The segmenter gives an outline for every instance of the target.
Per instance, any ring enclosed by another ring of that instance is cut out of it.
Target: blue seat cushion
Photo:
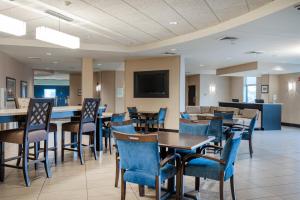
[[[221,166],[218,162],[210,160],[203,158],[198,158],[190,161],[187,165],[185,169],[185,173],[184,174],[188,176],[201,177],[215,180],[219,180],[220,178],[220,170],[224,171],[224,166]],[[224,173],[224,181],[228,180],[233,174],[234,172],[234,168],[232,165],[226,169]]]
[[[196,150],[188,150],[180,149],[176,149],[176,153],[178,153],[182,156],[184,156],[190,154],[196,153]]]
[[[124,177],[124,181],[152,187],[155,187],[155,176],[151,175],[144,171],[129,171],[129,170],[125,172]],[[176,175],[176,171],[177,171],[175,166],[170,164],[166,164],[165,166],[160,169],[160,173],[161,181],[163,181],[172,177]]]

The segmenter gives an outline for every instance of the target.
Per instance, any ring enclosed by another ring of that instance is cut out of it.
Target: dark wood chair
[[[98,158],[96,150],[96,128],[97,118],[99,107],[100,101],[99,99],[89,98],[85,98],[83,104],[81,113],[80,117],[80,121],[72,121],[67,123],[63,123],[62,126],[62,130],[61,153],[61,159],[63,163],[64,161],[64,152],[65,150],[77,152],[79,156],[81,164],[84,164],[83,153],[83,146],[86,146],[90,147],[93,151],[95,160],[99,159]],[[69,144],[65,144],[65,132],[71,132],[71,135],[75,135],[75,137],[78,140]],[[89,135],[90,137],[90,144],[88,145],[84,145],[82,142],[82,138],[83,134],[85,135]],[[70,146],[70,148],[66,147]]]
[[[55,165],[57,165],[57,153],[58,149],[57,144],[57,124],[53,123],[50,123],[49,132],[49,133],[53,133],[54,145],[53,147],[49,147],[48,150],[54,152],[54,155]],[[17,109],[27,109],[29,105],[30,99],[31,98],[15,98],[15,104]],[[40,143],[36,143],[32,146],[28,148],[34,148],[34,153],[33,155],[37,158],[39,153],[42,152],[43,152],[43,148],[40,147]],[[19,145],[19,148],[18,151],[20,157],[22,150],[22,145]],[[18,159],[17,162],[17,166],[19,166],[21,161],[21,159]],[[24,127],[24,125],[19,123],[19,128]],[[35,166],[36,170],[37,168],[37,163]]]
[[[26,186],[30,186],[30,181],[28,171],[28,159],[32,159],[34,163],[43,162],[44,164],[45,170],[48,178],[51,177],[51,172],[49,167],[48,154],[48,139],[49,123],[54,102],[54,99],[31,99],[28,108],[26,121],[24,129],[21,128],[3,131],[0,134],[0,170],[4,172],[4,167],[8,167],[17,168],[17,169],[22,168]],[[22,146],[22,150],[18,156],[11,158],[5,159],[4,152],[4,143],[12,143],[17,144]],[[44,158],[40,159],[36,156],[33,158],[29,156],[29,143],[36,143],[44,141]],[[15,165],[6,164],[4,163],[10,161],[22,158],[22,167]],[[4,177],[0,177],[0,181],[4,182]]]

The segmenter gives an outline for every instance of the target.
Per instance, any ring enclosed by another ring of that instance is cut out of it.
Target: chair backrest
[[[25,127],[25,133],[26,133],[34,131],[43,130],[48,132],[49,128],[49,124],[53,106],[54,104],[54,99],[30,99],[29,106],[28,106],[26,122]],[[29,136],[26,134],[24,134],[24,138],[25,137]]]
[[[130,119],[136,119],[138,116],[138,112],[137,114],[138,111],[136,107],[127,107]]]
[[[149,175],[156,176],[160,175],[160,159],[158,141],[158,134],[149,134],[145,135],[139,134],[131,135],[133,134],[126,134],[117,132],[113,132],[114,136],[116,139],[120,157],[121,164],[121,168],[130,171],[143,172]]]
[[[17,98],[19,97],[15,98],[15,102],[17,110],[18,109],[27,109],[29,105],[30,99],[31,98]]]
[[[168,108],[160,108],[158,115],[158,120],[162,122],[166,121],[165,120],[167,109]]]
[[[111,118],[111,122],[122,122],[126,119],[125,118],[126,113],[114,113]]]
[[[231,135],[231,137],[227,140],[225,145],[221,154],[221,160],[223,160],[226,162],[225,169],[233,165],[236,159],[241,140],[241,133],[237,131],[236,133]]]
[[[181,112],[180,115],[182,119],[190,119],[190,115],[186,112]]]
[[[219,111],[215,110],[214,112],[214,116],[218,116],[223,118],[225,120],[232,120],[234,115],[234,111]]]
[[[80,124],[89,123],[96,123],[97,119],[97,117],[99,110],[100,99],[92,98],[85,98],[82,106],[81,117]]]
[[[206,120],[196,120],[180,119],[179,133],[182,134],[200,135],[207,135],[209,124],[210,121]]]
[[[249,126],[249,133],[251,136],[254,131],[256,124],[257,119],[257,115],[255,115],[251,120]]]
[[[198,119],[206,120],[210,120],[209,127],[208,126],[208,131],[207,135],[211,136],[215,136],[217,141],[221,141],[223,137],[223,118],[219,116],[200,116],[202,117],[198,117]]]
[[[128,134],[135,134],[137,133],[134,126],[133,125],[131,120],[126,120],[128,121],[116,122],[111,122],[111,126],[112,132],[120,132]]]

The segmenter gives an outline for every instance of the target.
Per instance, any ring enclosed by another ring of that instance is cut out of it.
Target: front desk
[[[282,105],[280,104],[259,103],[246,103],[226,102],[219,102],[219,106],[222,107],[232,107],[242,109],[255,109],[259,110],[261,114],[260,119],[260,125],[262,130],[281,130],[281,121]]]

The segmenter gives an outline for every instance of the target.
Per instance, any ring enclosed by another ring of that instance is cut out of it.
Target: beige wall
[[[200,75],[200,105],[203,106],[218,106],[219,101],[229,101],[231,96],[230,85],[230,78],[228,77],[219,76],[215,75]],[[215,92],[210,92],[210,88],[211,84],[215,86]]]
[[[298,124],[300,124],[300,83],[298,80],[299,76],[300,78],[300,73],[296,73],[292,74],[278,75],[278,102],[281,103],[283,108],[282,113],[282,122]],[[288,86],[289,82],[295,82],[296,84],[296,90],[294,91],[289,91],[289,90]]]
[[[167,113],[166,120],[165,128],[170,129],[178,129],[179,125],[178,118],[179,120],[180,104],[180,71],[181,59],[178,55],[173,57],[169,57],[153,58],[133,60],[127,60],[125,63],[125,106],[136,106],[139,110],[154,111],[158,111],[160,107],[167,107],[168,109]],[[133,95],[133,73],[136,71],[147,71],[149,70],[169,70],[169,98],[134,98]]]
[[[118,113],[125,112],[125,108],[124,89],[124,75],[125,75],[124,71],[116,71],[115,74],[115,95],[115,112]],[[118,93],[119,91],[119,95]],[[122,93],[123,91],[123,95]]]
[[[196,87],[196,93],[195,104],[196,106],[200,105],[200,75],[198,74],[196,75],[190,75],[186,76],[186,81],[185,98],[185,104],[188,105],[188,86],[193,85],[197,86]]]
[[[231,95],[230,100],[233,99],[239,99],[240,102],[243,102],[243,96],[244,82],[244,78],[242,77],[230,77],[230,87]]]
[[[0,88],[6,88],[6,77],[10,77],[16,79],[16,92],[17,98],[20,94],[20,81],[27,81],[28,85],[28,95],[29,97],[33,97],[33,73],[32,68],[28,67],[14,59],[9,56],[5,54],[0,52]]]
[[[107,104],[108,106],[107,111],[110,112],[115,112],[115,90],[116,92],[115,79],[116,75],[115,71],[102,71],[101,74],[101,97],[102,105]]]
[[[69,90],[70,94],[69,103],[71,105],[77,105],[81,104],[81,96],[78,96],[78,90],[81,90],[81,74],[70,74],[70,92]]]

